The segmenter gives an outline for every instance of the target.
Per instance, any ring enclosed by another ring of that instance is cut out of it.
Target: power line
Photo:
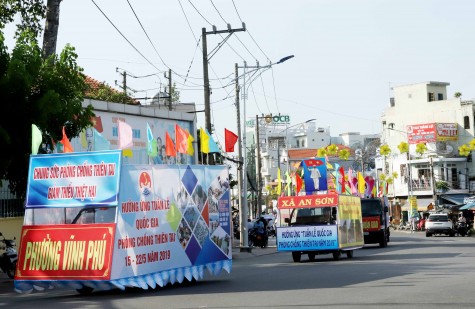
[[[97,8],[109,22],[119,33],[132,47],[135,50],[151,65],[160,72],[160,70],[137,49],[125,36],[115,25],[109,18],[96,3],[94,0],[91,0],[93,3]]]
[[[262,91],[264,92],[264,97],[267,108],[269,111],[270,113],[270,110],[267,99],[265,91],[264,83],[262,78],[262,74],[260,74],[260,78],[262,87]]]
[[[223,17],[220,12],[215,5],[212,0],[210,0],[210,1],[214,8],[221,18],[227,25],[228,23]],[[245,44],[236,36],[236,38],[248,52],[254,59],[257,59],[249,50]],[[241,23],[243,23],[242,20]]]
[[[277,111],[280,115],[280,112],[278,104],[277,96],[276,91],[275,80],[273,72],[273,68],[271,68],[272,78],[274,93],[275,102]]]
[[[143,26],[141,22],[131,4],[129,0],[127,0],[127,2],[129,5],[129,6],[134,14],[142,29],[146,36],[147,36],[148,40],[152,46],[158,56],[162,62],[166,67],[170,69],[170,67],[166,64],[157,50],[155,46],[151,40],[147,32]]]
[[[248,30],[248,31],[246,31],[251,38],[259,49],[267,59],[267,60],[271,61],[270,60],[266,53],[264,52],[256,41]],[[236,6],[234,2],[234,0],[232,0],[233,5],[240,21],[243,22],[238,11]]]

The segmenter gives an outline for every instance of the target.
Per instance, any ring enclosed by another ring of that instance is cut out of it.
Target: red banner
[[[16,274],[15,279],[24,280],[109,280],[111,272],[111,265],[115,228],[115,224],[87,224],[85,225],[35,225],[23,227]]]
[[[280,209],[305,208],[323,207],[336,206],[338,205],[338,194],[322,194],[320,195],[294,196],[286,196],[278,198],[278,203],[277,207]]]
[[[363,231],[367,232],[368,231],[376,231],[380,230],[380,218],[377,216],[373,217],[363,217]]]
[[[414,144],[432,142],[436,142],[436,127],[434,123],[429,123],[427,124],[408,125],[407,127],[408,137],[408,140],[409,144]]]

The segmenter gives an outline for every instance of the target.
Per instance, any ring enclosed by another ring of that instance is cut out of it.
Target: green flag
[[[32,149],[31,153],[35,155],[36,154],[38,153],[39,146],[41,145],[42,141],[42,136],[41,132],[35,124],[32,124]]]

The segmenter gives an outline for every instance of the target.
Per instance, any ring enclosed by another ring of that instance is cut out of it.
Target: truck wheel
[[[11,279],[14,279],[15,271],[15,269],[10,269],[6,271],[7,276]]]
[[[78,289],[76,289],[77,292],[82,295],[90,295],[93,291],[95,289],[87,286],[83,286],[82,288]]]
[[[315,253],[308,253],[309,260],[311,261],[315,261]]]
[[[301,253],[299,252],[292,252],[292,255],[293,261],[297,263],[300,262],[301,258]]]
[[[387,247],[387,241],[386,236],[383,236],[382,239],[379,244],[381,248]]]
[[[336,261],[340,259],[341,252],[340,254],[339,250],[338,252],[333,252],[333,259]]]
[[[353,259],[353,250],[349,250],[347,251],[346,252],[347,258],[351,259],[352,257]]]

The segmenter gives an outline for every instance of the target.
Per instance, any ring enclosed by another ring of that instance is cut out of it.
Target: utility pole
[[[203,68],[204,90],[205,117],[205,123],[206,128],[211,135],[212,133],[211,119],[210,110],[210,89],[208,69],[208,63],[211,58],[214,54],[208,57],[207,44],[207,34],[217,34],[226,33],[230,34],[223,40],[226,41],[234,32],[247,31],[244,22],[242,28],[236,29],[231,29],[230,23],[228,25],[228,29],[224,30],[216,30],[216,26],[213,26],[213,31],[207,32],[206,28],[202,28],[202,41],[203,63]]]
[[[43,57],[44,59],[56,53],[56,49],[57,39],[59,24],[60,4],[61,0],[47,0],[47,7],[45,24],[45,28],[43,40]]]
[[[243,169],[242,144],[241,138],[238,139],[238,166],[237,168],[239,204],[240,228],[240,252],[251,252],[252,248],[248,247],[248,238],[247,219],[248,215],[247,210],[243,208],[246,191],[245,193],[242,188],[243,182]],[[239,96],[240,90],[239,86],[238,65],[239,64],[235,63],[235,82],[236,102],[237,120],[237,124],[238,134],[241,135],[240,105]]]
[[[256,135],[257,163],[256,174],[257,172],[257,182],[256,187],[257,185],[257,204],[256,202],[257,212],[259,216],[261,213],[261,204],[262,186],[261,161],[260,150],[259,121],[259,117],[260,116],[256,115]]]
[[[127,74],[125,70],[122,72],[123,78],[122,87],[124,95],[127,96]]]
[[[171,69],[169,69],[168,74],[168,78],[165,72],[164,77],[168,79],[169,84],[168,89],[168,107],[170,112],[172,109],[172,78]]]

